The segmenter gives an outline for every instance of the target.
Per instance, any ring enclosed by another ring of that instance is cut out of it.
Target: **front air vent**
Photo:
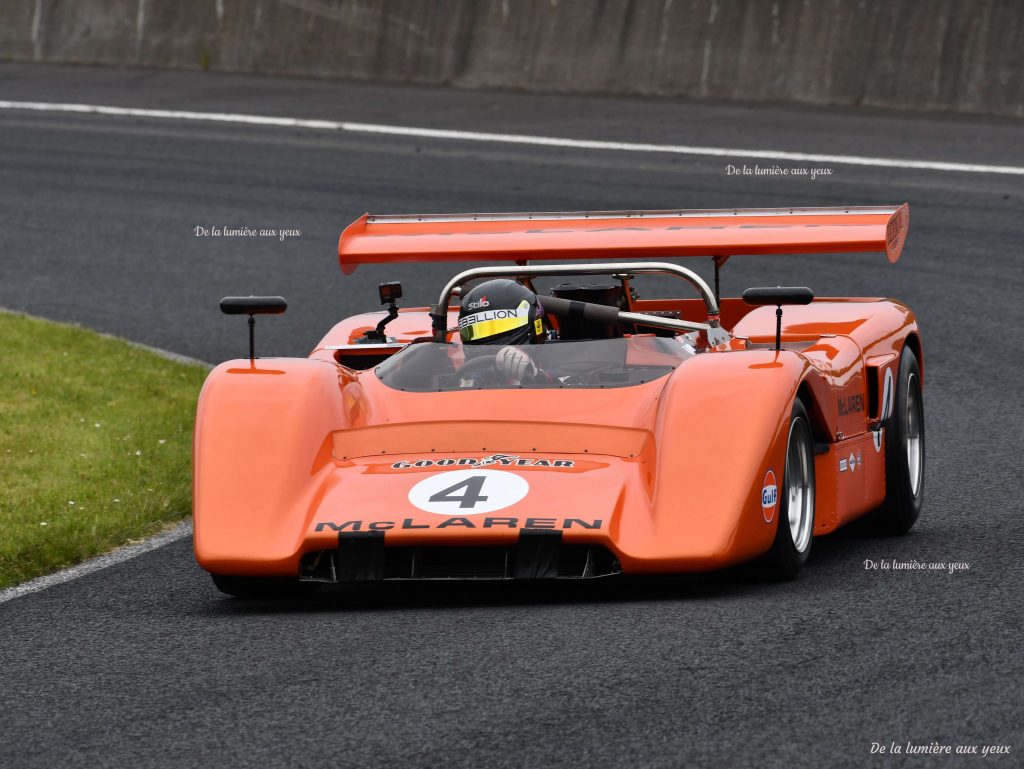
[[[306,581],[329,582],[361,582],[418,580],[586,579],[621,574],[619,562],[607,548],[595,545],[563,544],[559,532],[523,530],[518,543],[512,546],[386,546],[382,531],[379,536],[354,538],[341,535],[338,549],[307,553],[301,561],[300,578]]]

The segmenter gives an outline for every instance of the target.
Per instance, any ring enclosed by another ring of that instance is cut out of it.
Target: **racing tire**
[[[899,535],[908,533],[919,519],[923,501],[925,466],[925,430],[920,368],[913,350],[905,347],[901,355],[892,415],[884,422],[886,495],[885,500],[872,516],[877,530],[884,534]]]
[[[786,462],[780,495],[775,538],[769,554],[769,562],[775,577],[791,580],[795,578],[809,557],[813,536],[816,496],[815,491],[814,448],[811,427],[807,409],[798,397],[794,402],[787,439]]]
[[[298,595],[304,591],[305,584],[291,578],[263,577],[252,577],[228,575],[210,574],[215,586],[224,594],[241,599],[266,599],[290,597]]]

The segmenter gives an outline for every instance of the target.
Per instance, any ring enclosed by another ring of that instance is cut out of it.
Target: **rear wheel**
[[[786,458],[782,487],[780,491],[780,508],[775,539],[769,557],[774,570],[781,578],[794,579],[808,559],[812,544],[815,509],[815,483],[813,442],[807,410],[801,400],[797,399],[794,403],[788,436]]]
[[[245,599],[261,599],[287,597],[299,594],[304,585],[294,578],[258,577],[253,577],[211,574],[212,579],[217,589],[226,594],[235,597]]]
[[[874,521],[882,532],[892,534],[905,534],[913,527],[920,515],[923,498],[925,462],[925,433],[920,369],[916,356],[911,349],[905,348],[901,354],[897,384],[895,388],[893,412],[885,422],[885,454],[886,498],[883,504],[874,514]]]

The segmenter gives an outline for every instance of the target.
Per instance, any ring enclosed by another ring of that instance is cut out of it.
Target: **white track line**
[[[0,589],[0,604],[16,598],[52,587],[120,563],[192,535],[192,521],[184,521],[173,528],[159,533],[147,539],[120,547],[108,553],[82,562],[74,566],[4,589]],[[147,351],[176,362],[208,368],[212,368],[211,364],[193,358],[112,335],[93,331],[100,336],[116,340]],[[16,310],[0,307],[0,313],[22,316],[51,323],[57,322]]]
[[[0,604],[33,593],[73,580],[120,563],[187,537],[192,533],[192,521],[186,521],[172,528],[140,542],[121,547],[103,555],[88,560],[63,570],[28,581],[0,591]]]
[[[339,121],[315,120],[230,113],[131,108],[84,104],[12,101],[0,101],[0,109],[101,115],[226,123],[299,128],[436,139],[595,150],[721,157],[741,157],[761,159],[908,169],[995,174],[1024,175],[1024,167],[841,155],[682,145],[585,140],[555,137],[424,128]]]

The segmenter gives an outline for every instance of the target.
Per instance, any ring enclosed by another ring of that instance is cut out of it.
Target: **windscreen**
[[[424,343],[410,345],[378,366],[374,372],[384,384],[398,390],[416,392],[431,392],[480,389],[594,389],[636,386],[666,376],[685,360],[696,353],[681,339],[643,335],[623,338],[580,341],[550,341],[544,344],[509,346]]]

